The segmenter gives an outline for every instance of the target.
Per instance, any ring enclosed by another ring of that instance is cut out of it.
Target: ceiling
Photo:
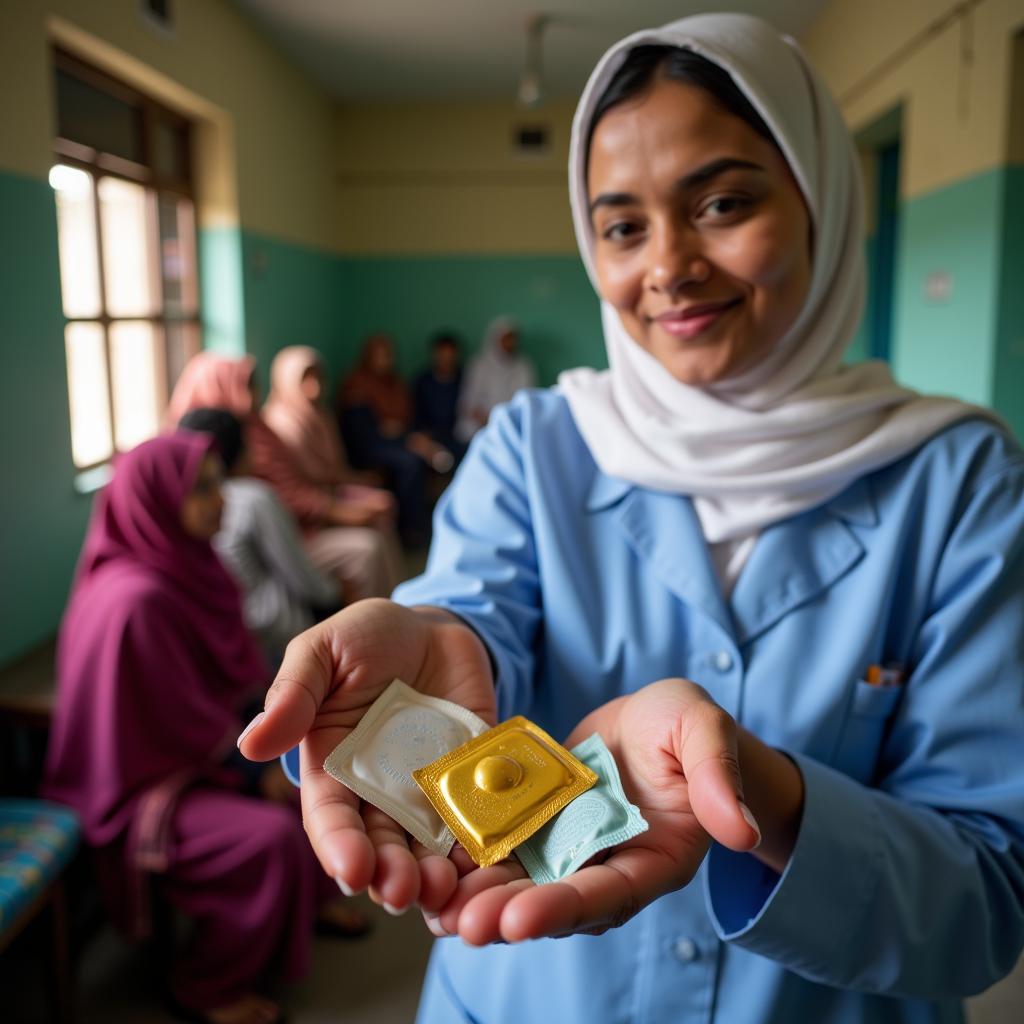
[[[539,11],[553,18],[544,35],[543,49],[545,97],[575,98],[600,54],[616,40],[633,31],[666,23],[688,14],[719,9],[759,14],[789,33],[799,37],[829,0],[736,0],[726,3],[660,0],[552,0],[552,7],[538,6],[545,0],[235,0],[295,62],[339,100],[453,100],[514,98],[526,51],[525,26],[530,15]]]

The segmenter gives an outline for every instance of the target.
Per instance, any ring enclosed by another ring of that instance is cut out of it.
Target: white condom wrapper
[[[472,712],[452,702],[419,693],[396,678],[366,712],[355,729],[335,748],[324,763],[324,770],[363,799],[384,811],[433,853],[446,857],[454,843],[454,836],[413,779],[411,773],[488,729],[488,725]]]

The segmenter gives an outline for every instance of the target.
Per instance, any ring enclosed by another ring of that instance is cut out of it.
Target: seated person
[[[424,433],[412,431],[413,407],[408,387],[395,370],[394,343],[387,334],[375,334],[367,340],[356,369],[341,383],[337,403],[338,415],[353,461],[364,468],[382,470],[387,474],[398,500],[400,533],[412,544],[426,538],[429,526],[426,480],[429,467],[443,473],[450,469],[454,461],[451,453]]]
[[[356,476],[342,462],[338,467],[328,457],[332,443],[341,445],[330,435],[334,425],[325,417],[323,438],[299,460],[294,450],[287,447],[259,413],[254,357],[229,357],[203,351],[190,360],[174,388],[166,419],[174,427],[185,413],[196,407],[226,408],[242,420],[253,475],[267,481],[300,524],[307,553],[315,566],[338,577],[350,600],[389,595],[401,578],[400,553],[394,531],[394,498],[387,491],[350,482]],[[314,464],[314,450],[325,456]]]
[[[414,430],[426,435],[452,453],[455,460],[459,460],[464,452],[464,446],[455,437],[457,406],[462,380],[462,372],[459,339],[452,332],[442,332],[434,337],[431,348],[431,365],[418,376],[414,385]]]
[[[469,362],[459,400],[455,436],[465,445],[486,424],[494,406],[508,401],[521,389],[532,387],[536,384],[536,374],[532,363],[519,351],[520,329],[514,320],[503,316],[495,319],[488,327],[479,353]]]
[[[265,652],[274,664],[279,663],[289,641],[324,615],[340,608],[343,602],[338,580],[314,567],[302,545],[302,539],[293,516],[284,508],[269,484],[248,474],[250,469],[240,421],[228,410],[204,408],[190,410],[180,421],[179,428],[213,435],[227,476],[222,485],[224,509],[220,530],[213,539],[213,546],[243,592],[243,612],[247,626],[260,638]]]
[[[233,735],[247,705],[264,690],[269,668],[243,620],[240,593],[209,544],[221,524],[220,461],[212,452],[212,437],[185,432],[149,440],[118,459],[112,481],[97,499],[59,636],[57,659],[58,692],[42,793],[77,810],[86,842],[96,848],[102,888],[115,920],[137,935],[145,934],[152,875],[162,896],[192,919],[196,930],[172,966],[172,995],[194,1018],[219,1024],[264,1024],[279,1017],[279,1007],[259,993],[271,974],[295,979],[308,969],[313,926],[319,912],[337,927],[364,928],[366,923],[340,902],[337,886],[312,857],[293,798],[277,765],[257,767],[255,775],[238,771]]]

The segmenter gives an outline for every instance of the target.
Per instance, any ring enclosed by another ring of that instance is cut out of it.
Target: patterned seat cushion
[[[73,856],[78,844],[79,826],[74,812],[59,805],[37,800],[0,799],[0,934],[4,933],[31,902],[58,877]]]

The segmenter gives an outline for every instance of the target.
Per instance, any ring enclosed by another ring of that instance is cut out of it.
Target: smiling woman
[[[963,1019],[959,1001],[1005,975],[1024,946],[1024,711],[1024,592],[1024,453],[986,411],[901,389],[882,364],[841,365],[862,309],[862,216],[856,157],[838,108],[795,44],[755,17],[706,14],[623,39],[598,63],[577,109],[570,160],[571,201],[580,251],[600,298],[609,371],[572,370],[551,391],[527,391],[491,415],[438,507],[428,568],[392,599],[346,609],[293,642],[260,721],[244,736],[244,753],[264,759],[303,739],[305,825],[322,863],[344,884],[398,909],[418,900],[434,933],[461,936],[435,945],[418,1022],[555,1020],[583,1024],[647,1020],[731,1024],[949,1024]],[[484,868],[424,854],[394,822],[315,769],[393,677],[492,719],[522,713],[570,746],[597,732],[616,758],[626,794],[650,827],[558,882],[535,886],[515,859]]]
[[[601,294],[614,307],[628,333],[684,384],[710,384],[751,365],[771,349],[795,320],[806,298],[810,279],[810,219],[805,202],[783,156],[752,108],[746,117],[732,114],[683,67],[671,62],[669,48],[644,47],[632,52],[623,73],[635,92],[606,99],[593,117],[587,174],[590,212],[596,243],[594,257]],[[684,51],[689,64],[712,64]]]

